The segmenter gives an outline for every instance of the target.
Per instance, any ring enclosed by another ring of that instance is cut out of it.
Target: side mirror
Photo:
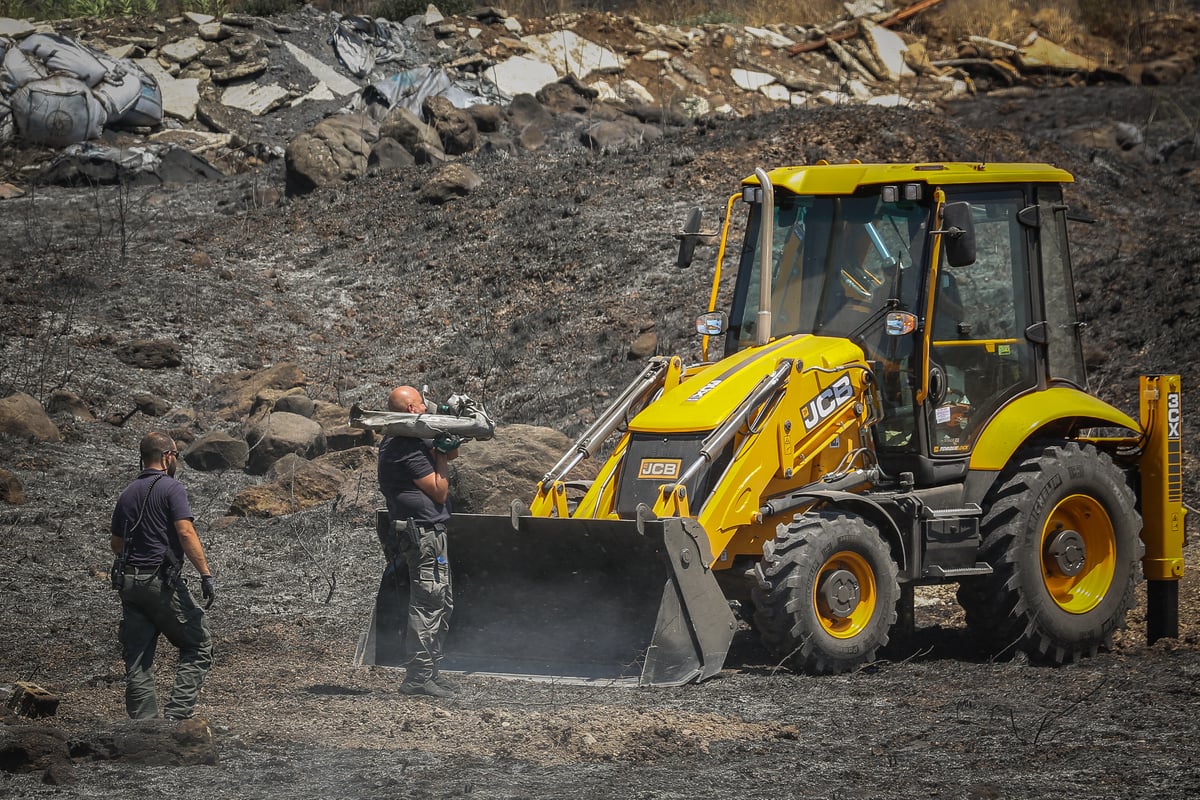
[[[702,210],[697,207],[691,211],[685,223],[682,231],[674,235],[680,242],[677,264],[678,268],[686,268],[692,263],[695,248],[701,236],[700,230],[702,217]]]
[[[976,242],[970,204],[966,202],[953,202],[944,204],[942,210],[942,230],[934,232],[941,235],[943,252],[947,264],[952,267],[968,266],[976,261]]]
[[[724,312],[720,312],[714,311],[705,313],[698,316],[695,324],[697,333],[706,336],[715,336],[724,333],[726,329],[726,317]]]

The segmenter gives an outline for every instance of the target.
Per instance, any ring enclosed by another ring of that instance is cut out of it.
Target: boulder
[[[380,136],[396,140],[420,163],[438,162],[446,160],[440,137],[435,129],[423,122],[414,114],[406,108],[398,106],[389,111],[380,126]]]
[[[27,499],[22,485],[18,477],[6,469],[0,468],[0,501],[10,505],[22,505],[26,503]]]
[[[233,499],[228,513],[233,516],[252,517],[268,517],[279,516],[310,508],[337,497],[346,476],[342,471],[331,465],[309,461],[294,453],[290,453],[275,461],[268,474],[268,482],[243,488]]]
[[[62,435],[39,402],[33,397],[27,394],[18,392],[0,400],[0,433],[11,436],[31,439],[39,441],[62,441]]]
[[[213,431],[202,436],[194,441],[181,455],[189,467],[202,471],[217,471],[231,469],[243,469],[247,463],[249,450],[247,443],[242,439],[234,437],[222,431]]]
[[[305,394],[297,392],[292,392],[276,399],[274,403],[274,411],[293,413],[311,419],[315,411],[315,402]]]
[[[52,392],[46,404],[46,410],[51,414],[65,413],[77,419],[88,421],[96,419],[87,404],[80,396],[66,389],[57,389]]]
[[[145,369],[162,369],[178,367],[182,364],[182,357],[178,343],[174,340],[158,339],[142,339],[130,341],[117,347],[114,352],[117,358],[125,364]]]
[[[469,107],[467,111],[475,123],[477,130],[482,133],[494,133],[498,131],[503,120],[503,111],[499,106],[488,104],[478,104]]]
[[[69,742],[72,758],[87,760],[120,760],[123,764],[150,766],[216,765],[219,760],[212,729],[206,720],[195,717],[178,722],[161,719],[141,720],[127,720],[112,728],[74,738]]]
[[[389,138],[382,138],[372,146],[368,159],[367,174],[387,173],[416,165],[416,158],[404,148],[399,142]]]
[[[465,196],[481,185],[482,180],[471,168],[461,163],[451,163],[442,167],[437,174],[421,188],[419,199],[423,202],[437,205],[441,205],[453,199]]]
[[[227,419],[241,419],[248,414],[257,397],[264,392],[276,392],[280,394],[297,387],[306,386],[306,377],[295,363],[282,362],[264,370],[248,371],[219,375],[213,379],[210,389],[213,406],[222,409],[222,415]]]
[[[68,735],[66,731],[43,725],[14,724],[0,726],[0,768],[9,773],[27,773],[47,768],[54,764],[69,761]]]
[[[247,424],[246,441],[250,449],[246,470],[253,474],[263,474],[278,460],[288,454],[295,454],[308,458],[323,454],[327,447],[322,427],[315,421],[299,415],[286,412],[270,413],[254,418]]]
[[[327,451],[343,451],[362,446],[372,446],[375,442],[375,435],[373,431],[351,427],[347,425],[342,425],[326,431]]]
[[[455,511],[463,513],[509,513],[512,499],[532,500],[538,482],[545,474],[547,466],[556,462],[572,443],[564,434],[549,428],[526,425],[511,425],[497,428],[493,439],[485,441],[468,441],[461,446],[459,458],[451,462],[450,489]],[[597,465],[587,460],[572,474],[584,477],[594,476]]]
[[[475,121],[467,111],[457,108],[447,98],[440,96],[428,96],[423,103],[423,111],[439,138],[443,151],[448,155],[459,155],[471,152],[476,148],[479,140],[479,133]]]
[[[317,188],[354,179],[366,174],[372,144],[378,137],[378,124],[365,114],[343,114],[328,117],[315,125],[312,129],[293,138],[285,149],[285,184],[287,194],[292,196],[305,194]]]
[[[553,125],[553,117],[541,103],[531,94],[519,94],[513,98],[507,111],[507,117],[510,125],[517,131],[523,131],[530,127],[536,128],[544,132],[551,129]]]

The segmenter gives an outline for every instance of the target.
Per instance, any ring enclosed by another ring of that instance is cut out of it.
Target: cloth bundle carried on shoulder
[[[481,404],[464,395],[451,395],[447,402],[438,406],[439,413],[416,414],[399,412],[363,410],[357,404],[351,408],[349,423],[351,427],[370,430],[387,435],[429,439],[441,436],[451,436],[463,439],[487,440],[493,438],[495,425]]]

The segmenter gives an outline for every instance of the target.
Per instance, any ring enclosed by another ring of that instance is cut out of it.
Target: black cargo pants
[[[130,568],[125,572],[120,593],[123,611],[119,632],[126,672],[126,706],[128,715],[134,719],[154,718],[159,713],[153,667],[159,636],[165,636],[179,651],[179,659],[173,687],[163,711],[164,717],[178,719],[191,717],[204,679],[213,661],[212,639],[206,624],[203,610],[195,604],[183,580],[172,587],[166,585],[160,570],[141,570]]]

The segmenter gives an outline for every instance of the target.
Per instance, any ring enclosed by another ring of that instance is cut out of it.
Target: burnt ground
[[[1097,223],[1073,230],[1078,293],[1087,328],[1093,390],[1134,414],[1137,373],[1181,372],[1186,398],[1198,396],[1200,155],[1195,148],[1200,78],[1173,87],[1090,86],[992,94],[926,112],[852,108],[794,111],[697,125],[635,150],[597,155],[563,143],[534,154],[473,159],[484,185],[467,197],[437,208],[416,200],[430,169],[370,178],[275,205],[258,203],[262,187],[283,187],[281,164],[222,181],[147,189],[37,189],[0,207],[5,384],[42,396],[62,384],[84,397],[100,419],[133,410],[136,392],[153,392],[173,406],[162,418],[135,413],[121,426],[56,417],[66,439],[50,445],[5,438],[0,465],[21,478],[29,503],[0,510],[0,684],[31,680],[62,697],[49,729],[91,742],[122,719],[122,676],[115,631],[119,611],[106,583],[107,521],[115,494],[134,473],[137,441],[149,428],[168,427],[182,439],[216,427],[237,430],[219,414],[212,381],[219,375],[292,360],[303,366],[314,398],[378,407],[393,382],[429,383],[437,396],[461,389],[484,401],[502,424],[539,423],[574,435],[639,368],[628,347],[638,333],[655,330],[661,352],[696,353],[689,322],[706,300],[711,250],[690,271],[676,271],[671,233],[694,204],[714,218],[724,198],[754,166],[829,160],[1045,160],[1075,173],[1068,200]],[[1185,798],[1200,793],[1200,581],[1200,550],[1188,544],[1178,639],[1145,645],[1144,591],[1109,653],[1057,670],[981,655],[971,646],[951,590],[921,590],[916,640],[897,644],[885,660],[851,675],[809,678],[777,667],[748,634],[739,637],[721,675],[698,686],[642,690],[466,677],[460,697],[440,702],[401,696],[397,671],[350,666],[357,636],[365,626],[381,563],[369,511],[379,498],[368,482],[357,502],[266,520],[227,519],[229,501],[254,476],[185,470],[198,525],[218,577],[218,603],[209,615],[218,657],[197,710],[212,726],[219,764],[175,767],[82,758],[44,784],[42,770],[0,774],[0,796],[173,797],[742,797]],[[183,366],[157,371],[126,366],[113,352],[128,340],[163,337],[183,344]],[[1129,151],[1103,146],[1100,132],[1115,121],[1140,128],[1148,146]],[[1185,421],[1187,502],[1197,503],[1197,431]],[[164,684],[174,664],[167,646],[157,668]],[[1158,163],[1145,155],[1186,140]]]

